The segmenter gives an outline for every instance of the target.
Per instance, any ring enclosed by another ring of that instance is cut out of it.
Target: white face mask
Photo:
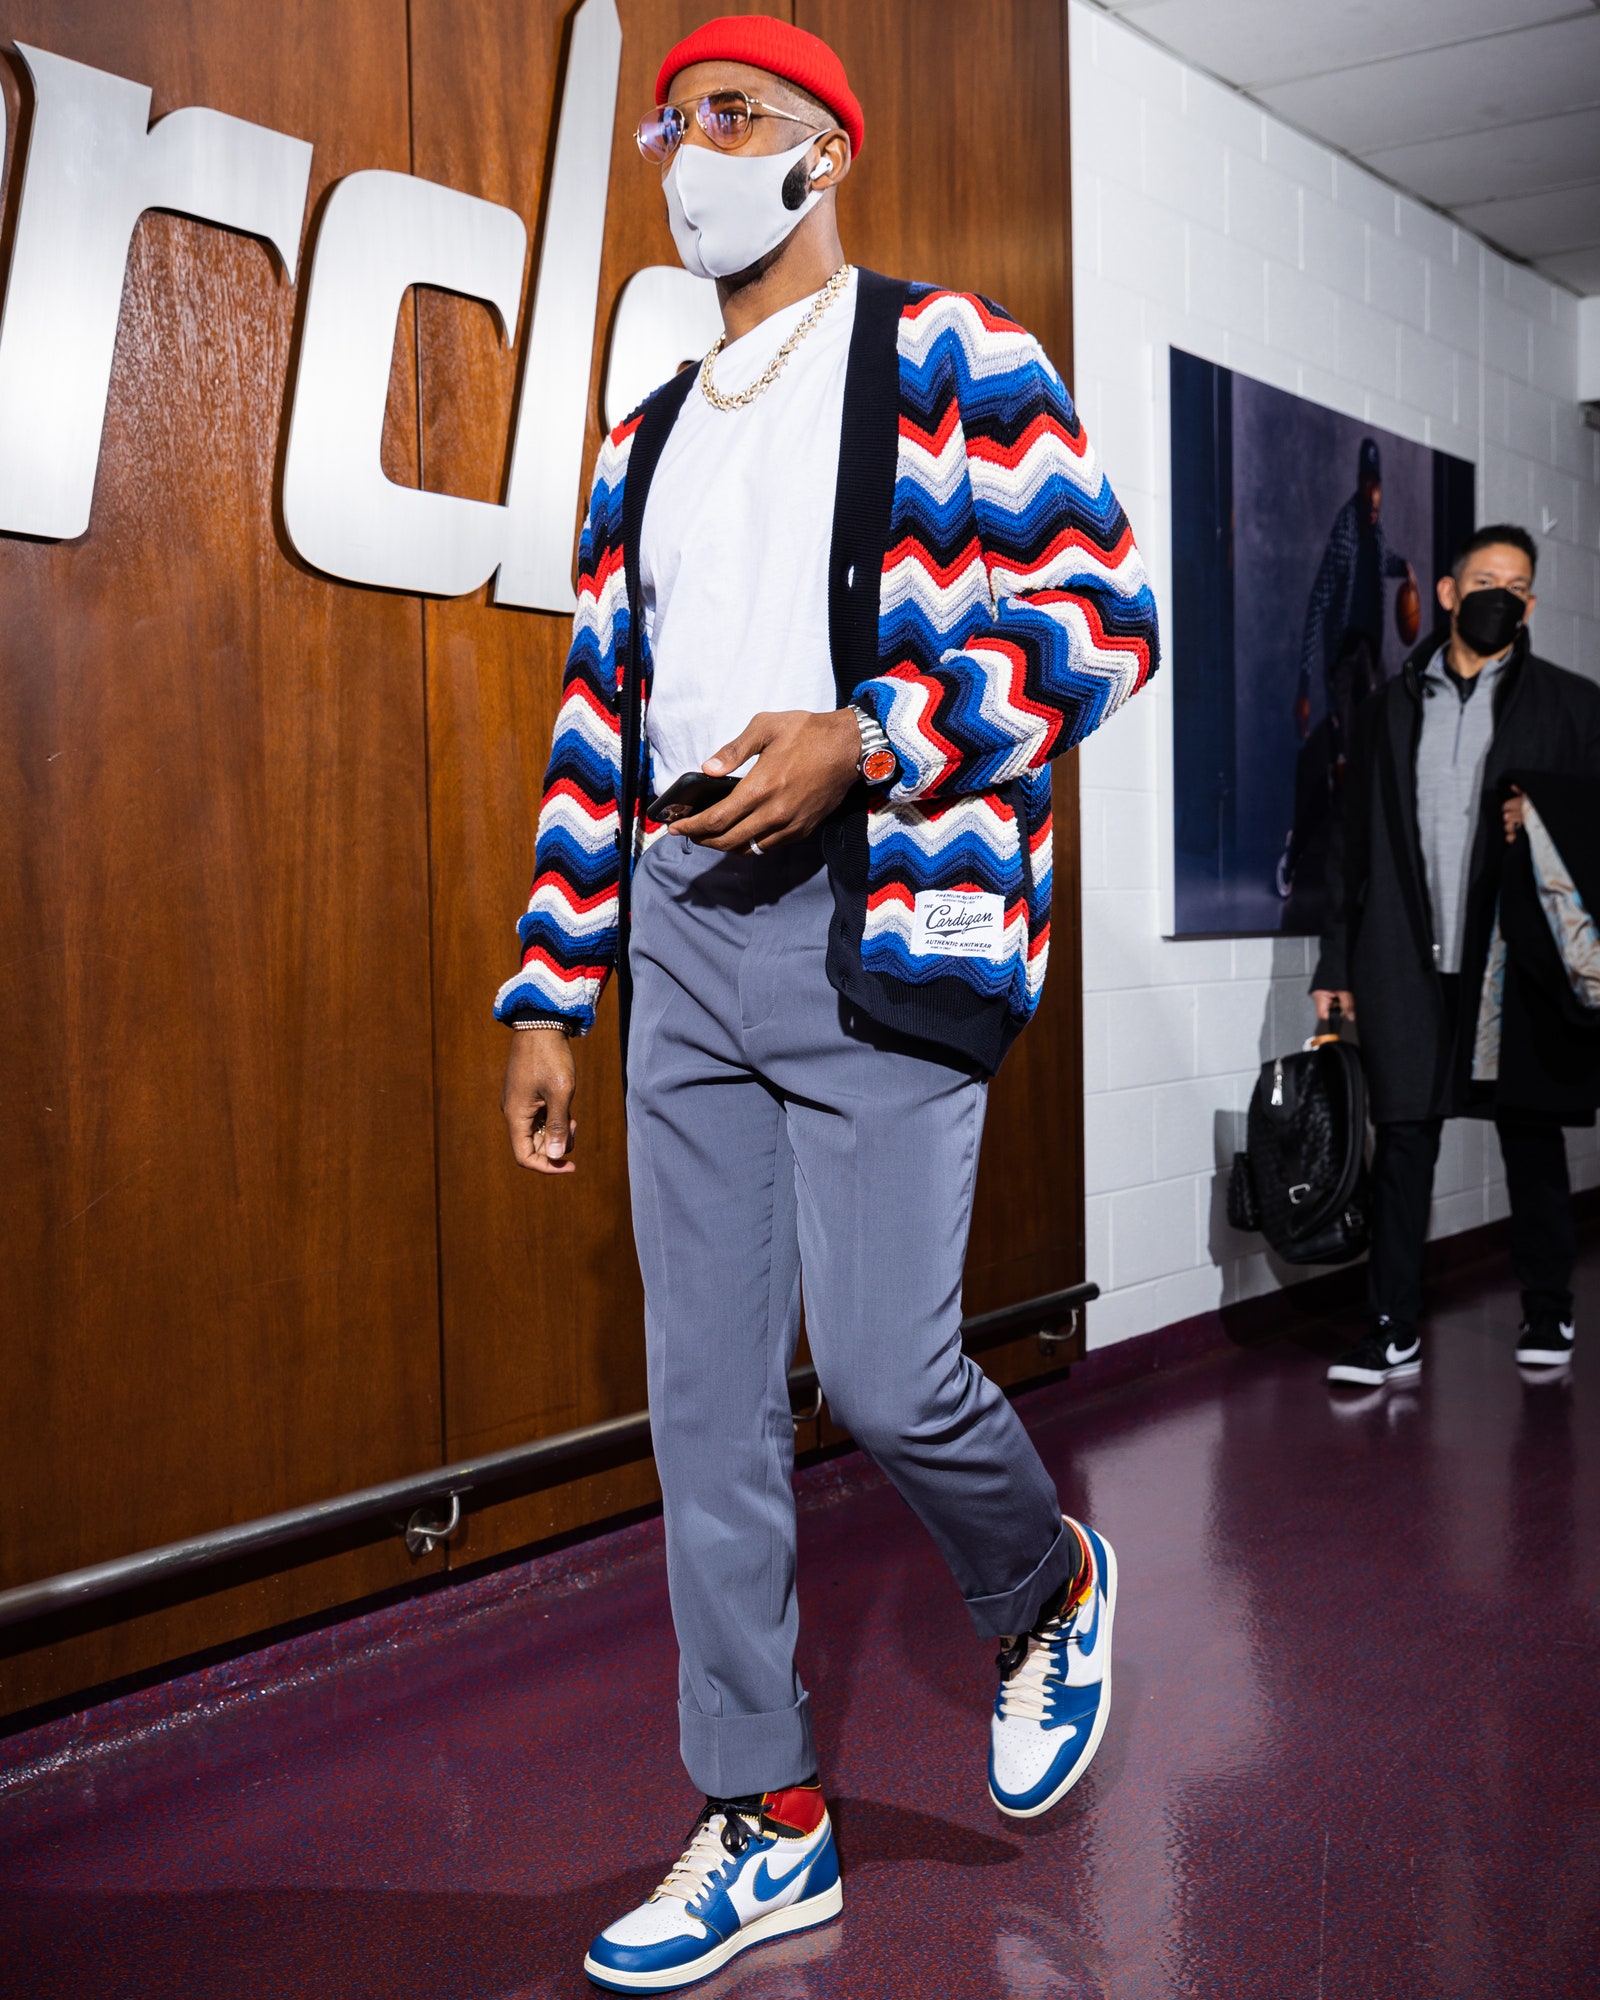
[[[808,191],[798,208],[785,208],[782,191],[785,179],[814,142],[815,133],[787,152],[763,156],[735,156],[687,143],[678,146],[663,182],[672,236],[684,267],[697,278],[722,278],[743,271],[786,239],[821,198],[822,189]]]

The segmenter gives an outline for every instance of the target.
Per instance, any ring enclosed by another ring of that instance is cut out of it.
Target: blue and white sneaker
[[[681,1857],[649,1900],[600,1932],[583,1963],[590,1979],[607,1990],[631,1993],[666,1993],[698,1982],[750,1946],[826,1922],[841,1912],[842,1896],[835,1843],[820,1787],[814,1783],[739,1799],[707,1799]]]
[[[1004,1641],[996,1660],[1001,1676],[991,1727],[989,1790],[994,1803],[1005,1815],[1032,1818],[1052,1808],[1080,1780],[1100,1745],[1110,1708],[1112,1631],[1117,1591],[1117,1564],[1112,1548],[1094,1531],[1068,1519],[1086,1553],[1069,1595],[1065,1588],[1046,1604],[1033,1630]]]

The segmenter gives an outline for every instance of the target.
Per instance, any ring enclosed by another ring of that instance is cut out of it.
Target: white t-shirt
[[[708,403],[697,380],[670,434],[651,485],[641,530],[640,577],[654,673],[647,725],[657,791],[734,739],[758,711],[832,711],[838,704],[829,647],[828,576],[848,352],[855,311],[857,279],[853,270],[845,288],[794,352],[775,382],[747,408],[725,413]],[[736,394],[756,380],[813,303],[810,298],[772,315],[718,354],[712,376],[719,393]]]

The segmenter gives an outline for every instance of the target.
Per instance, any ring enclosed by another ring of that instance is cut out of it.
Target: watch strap
[[[860,738],[860,751],[857,764],[857,775],[872,783],[887,783],[898,771],[898,761],[889,737],[875,716],[859,705],[851,703],[850,710],[856,721]]]

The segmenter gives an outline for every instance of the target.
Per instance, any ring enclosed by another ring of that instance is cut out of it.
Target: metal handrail
[[[64,1573],[0,1592],[0,1629],[243,1557],[442,1499],[456,1502],[466,1492],[605,1455],[614,1458],[649,1445],[649,1413],[635,1412],[459,1462]],[[1052,1331],[1100,1293],[1091,1281],[963,1320],[962,1338],[969,1350],[980,1351],[1029,1330],[1054,1339]],[[817,1370],[805,1365],[789,1372],[790,1392],[818,1392]],[[427,1545],[445,1534],[413,1521],[411,1530]]]

